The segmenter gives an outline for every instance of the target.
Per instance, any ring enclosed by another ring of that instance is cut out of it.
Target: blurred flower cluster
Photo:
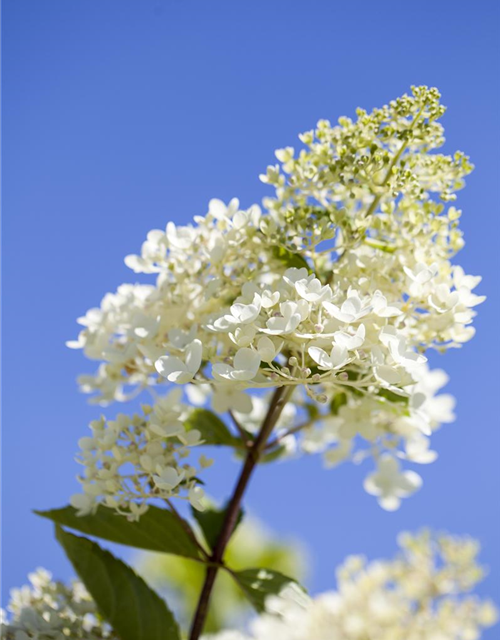
[[[94,602],[81,582],[73,581],[69,586],[52,580],[52,575],[46,570],[40,568],[29,575],[30,584],[11,591],[11,597],[8,607],[9,615],[2,611],[1,636],[4,640],[65,640],[69,638],[84,640],[117,639],[108,624],[103,622]]]
[[[361,556],[350,556],[337,571],[337,590],[312,597],[308,596],[294,583],[288,584],[279,595],[267,597],[265,612],[250,622],[249,631],[227,630],[205,637],[209,640],[475,640],[480,637],[482,629],[491,626],[497,621],[498,613],[493,604],[468,594],[484,576],[484,570],[477,564],[478,544],[473,539],[431,534],[428,530],[415,535],[405,533],[400,536],[401,551],[393,560],[368,562]],[[103,623],[92,600],[80,582],[73,582],[68,588],[59,582],[53,582],[51,574],[41,568],[29,576],[31,585],[12,590],[9,606],[10,615],[3,613],[2,638],[9,640],[62,640],[66,638],[80,638],[84,640],[114,639],[109,627]],[[262,555],[264,547],[252,552]],[[179,591],[179,595],[187,598],[187,593]],[[267,579],[263,568],[261,580]],[[279,555],[271,559],[274,564]]]
[[[427,530],[417,535],[404,534],[399,537],[402,551],[394,560],[367,562],[364,557],[350,556],[339,569],[337,590],[309,598],[297,585],[289,584],[280,595],[268,597],[265,613],[250,622],[250,632],[226,631],[210,636],[210,640],[442,640],[475,640],[480,637],[482,629],[493,625],[497,619],[497,611],[492,603],[467,594],[483,576],[483,571],[476,561],[479,546],[474,540],[447,536],[432,536]]]

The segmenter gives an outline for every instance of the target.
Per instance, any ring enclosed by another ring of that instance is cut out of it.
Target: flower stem
[[[198,640],[202,632],[207,615],[210,598],[218,571],[222,562],[224,552],[234,530],[237,520],[243,496],[261,453],[281,413],[289,398],[293,388],[279,387],[275,391],[257,437],[249,449],[227,509],[222,528],[210,558],[213,565],[207,567],[205,579],[192,624],[189,640]]]

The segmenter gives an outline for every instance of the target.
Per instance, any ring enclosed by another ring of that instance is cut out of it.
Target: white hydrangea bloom
[[[205,640],[453,640],[478,639],[483,629],[496,623],[498,615],[495,607],[492,603],[467,594],[483,576],[483,571],[476,561],[479,546],[475,541],[447,536],[431,536],[427,530],[417,535],[403,534],[400,538],[401,552],[394,560],[367,562],[365,558],[358,556],[349,557],[337,572],[337,590],[310,597],[293,584],[287,585],[278,596],[270,596],[266,602],[266,612],[250,622],[249,631],[227,630],[211,636],[204,636]]]
[[[421,360],[424,349],[456,347],[472,337],[473,308],[485,299],[471,292],[481,280],[450,264],[450,257],[464,245],[458,227],[460,212],[453,206],[445,207],[472,168],[463,153],[450,157],[434,152],[443,142],[442,127],[437,121],[443,112],[437,90],[418,87],[413,93],[369,114],[359,109],[357,122],[341,117],[338,127],[321,120],[316,130],[300,136],[305,146],[297,157],[291,147],[276,153],[284,159],[282,170],[271,168],[264,180],[276,187],[276,199],[266,198],[264,212],[255,205],[244,212],[235,198],[227,206],[219,200],[210,200],[207,216],[196,216],[193,225],[177,226],[168,222],[165,232],[156,229],[149,233],[140,256],[130,256],[125,260],[134,271],[159,274],[155,285],[125,285],[103,299],[100,309],[92,309],[80,321],[85,328],[70,346],[83,348],[87,356],[104,362],[97,376],[80,379],[84,391],[97,391],[101,402],[127,398],[123,385],[148,386],[156,369],[168,380],[183,384],[196,380],[201,368],[208,375],[224,366],[244,373],[247,386],[311,383],[311,375],[304,373],[316,363],[307,357],[312,346],[331,353],[337,332],[349,335],[364,323],[368,345],[365,355],[351,353],[343,365],[363,368],[373,385],[387,379],[404,385],[404,378],[392,372]],[[281,337],[279,353],[256,373],[255,366],[241,370],[233,361],[241,347],[258,352],[262,334]],[[279,355],[297,357],[301,365],[300,375],[285,377]],[[224,381],[241,382],[241,378],[226,367]],[[289,269],[286,262],[301,261],[301,267]],[[330,249],[321,249],[323,241],[330,241]]]
[[[381,456],[377,462],[377,471],[369,475],[366,479],[364,485],[367,492],[377,497],[380,504],[385,510],[392,511],[398,509],[400,504],[400,498],[409,496],[417,490],[421,486],[422,482],[421,477],[416,473],[412,471],[407,471],[401,472],[399,461],[387,453]]]
[[[251,411],[248,391],[285,386],[295,390],[289,401],[295,403],[299,416],[305,407],[312,418],[301,448],[311,451],[326,450],[325,457],[332,466],[348,456],[358,460],[368,452],[383,466],[384,453],[416,463],[427,463],[436,457],[426,440],[439,423],[452,420],[452,400],[424,388],[425,351],[459,347],[473,337],[475,308],[485,298],[472,292],[481,280],[451,262],[464,243],[458,226],[461,213],[452,203],[473,167],[460,151],[449,157],[436,151],[445,141],[439,119],[444,112],[437,89],[414,87],[410,93],[371,113],[358,109],[356,121],[342,117],[335,126],[322,119],[315,129],[299,136],[304,148],[297,152],[290,146],[275,152],[281,165],[269,167],[262,180],[275,188],[275,196],[243,210],[235,197],[228,204],[216,199],[210,200],[207,213],[187,225],[169,224],[148,234],[139,254],[126,257],[126,263],[134,272],[156,275],[154,285],[123,285],[78,321],[84,329],[69,346],[84,349],[85,355],[100,362],[97,374],[79,377],[81,388],[101,404],[126,400],[143,389],[162,383],[204,387],[217,411]],[[410,493],[401,488],[406,471],[392,477],[394,492],[399,477],[399,498]],[[344,405],[328,414],[322,408],[342,396]],[[371,445],[363,454],[357,446],[358,435]],[[383,491],[373,478],[366,485],[374,493]],[[385,506],[398,500],[381,499]]]
[[[322,452],[327,467],[334,467],[348,459],[359,462],[370,456],[375,459],[377,470],[368,475],[364,484],[366,490],[376,497],[384,509],[393,510],[399,507],[402,498],[410,495],[420,488],[422,480],[413,470],[401,470],[399,459],[418,464],[429,464],[437,458],[437,454],[430,449],[430,435],[443,424],[454,421],[454,398],[448,394],[435,395],[449,381],[443,370],[431,370],[423,362],[411,371],[416,383],[407,386],[404,395],[397,395],[390,389],[382,389],[379,395],[349,395],[342,392],[332,397],[330,411],[317,415],[314,423],[302,430],[299,445],[306,454]]]
[[[1,629],[1,637],[5,640],[61,640],[65,638],[77,638],[81,640],[99,640],[103,639],[118,640],[107,623],[103,622],[94,602],[81,582],[75,580],[68,586],[53,580],[50,572],[40,568],[29,575],[30,584],[11,591],[8,609],[9,614],[4,614]]]
[[[155,498],[168,499],[176,496],[186,499],[197,509],[202,509],[203,490],[198,486],[197,469],[183,461],[189,454],[191,448],[201,443],[200,432],[195,429],[186,431],[184,421],[188,414],[187,409],[180,401],[181,390],[176,389],[159,399],[153,407],[143,406],[143,415],[136,414],[131,417],[120,413],[114,421],[106,421],[104,417],[91,423],[92,436],[81,438],[79,442],[80,449],[79,460],[84,467],[84,473],[79,479],[82,486],[82,493],[71,496],[70,503],[82,515],[94,512],[100,504],[113,509],[133,520],[137,520],[147,509],[149,500]],[[210,462],[204,457],[200,462],[201,467],[209,466]]]
[[[200,367],[202,359],[202,343],[198,340],[194,340],[186,347],[186,353],[185,362],[174,356],[165,356],[158,359],[155,364],[156,369],[160,375],[166,378],[171,382],[179,384],[184,384],[193,380]]]

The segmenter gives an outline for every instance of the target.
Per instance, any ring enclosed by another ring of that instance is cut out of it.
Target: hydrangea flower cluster
[[[251,622],[249,633],[237,631],[226,631],[210,636],[211,640],[418,640],[434,638],[441,640],[473,640],[480,637],[481,630],[494,624],[497,619],[497,611],[492,603],[467,594],[483,576],[483,571],[476,561],[478,546],[475,541],[447,536],[432,537],[427,531],[417,535],[403,534],[400,538],[402,553],[393,560],[368,562],[363,557],[353,556],[347,559],[337,574],[337,590],[311,598],[295,585],[288,584],[279,596],[270,596],[266,602],[267,612]]]
[[[83,492],[72,496],[70,502],[78,511],[79,516],[95,512],[99,504],[112,508],[131,519],[136,520],[147,510],[149,500],[154,498],[167,500],[173,497],[187,498],[194,508],[203,510],[202,500],[204,493],[198,481],[196,468],[182,461],[190,454],[190,448],[201,443],[199,430],[186,430],[184,423],[188,408],[182,404],[180,389],[175,389],[151,406],[143,404],[143,415],[136,414],[131,417],[120,413],[114,421],[106,421],[104,417],[91,423],[92,435],[79,440],[80,452],[79,460],[86,470],[80,480]],[[209,466],[212,461],[200,455],[200,467]]]
[[[337,590],[311,598],[293,583],[289,583],[278,596],[269,596],[266,602],[266,612],[251,622],[249,633],[234,630],[204,637],[208,640],[396,640],[420,640],[434,638],[441,640],[472,640],[480,638],[481,630],[497,622],[498,614],[493,604],[468,594],[484,576],[484,570],[477,564],[478,544],[472,539],[431,535],[428,530],[415,535],[405,534],[400,536],[401,553],[393,560],[368,562],[361,556],[350,556],[337,572]],[[107,623],[103,622],[92,599],[78,580],[68,586],[53,581],[50,573],[40,568],[29,576],[31,585],[12,590],[8,615],[2,611],[2,637],[6,640],[62,640],[67,637],[85,640],[115,639]],[[263,570],[262,580],[267,579]]]
[[[447,383],[448,378],[444,371],[437,369],[430,371],[424,362],[412,371],[415,383],[407,387],[407,396],[397,396],[382,391],[376,396],[364,394],[347,396],[344,392],[334,397],[329,413],[316,416],[317,421],[304,429],[299,446],[307,453],[323,452],[326,467],[334,467],[345,460],[350,459],[358,463],[370,455],[376,460],[377,470],[365,478],[365,489],[371,494],[376,496],[381,506],[388,511],[398,509],[402,498],[410,495],[422,485],[421,477],[414,471],[402,471],[399,459],[418,464],[429,464],[437,458],[437,453],[429,448],[430,444],[429,437],[442,423],[452,422],[455,417],[453,411],[455,400],[450,394],[434,395]]]
[[[12,589],[8,609],[10,616],[2,611],[1,637],[5,640],[65,640],[69,638],[77,638],[83,640],[117,639],[108,624],[103,621],[97,610],[94,602],[81,582],[75,580],[68,586],[60,582],[53,581],[51,573],[40,568],[29,575],[30,584],[17,589]]]
[[[481,279],[467,274],[450,260],[464,244],[458,225],[461,212],[452,204],[472,167],[467,157],[458,151],[453,157],[435,152],[445,141],[439,119],[444,113],[438,90],[414,86],[412,93],[370,113],[358,109],[356,121],[341,117],[335,126],[322,119],[315,129],[299,136],[304,147],[297,153],[290,146],[275,153],[281,164],[269,167],[261,179],[275,188],[275,196],[244,210],[236,198],[227,204],[211,199],[206,216],[195,216],[193,225],[177,226],[170,221],[164,230],[151,230],[139,254],[126,257],[126,264],[136,273],[156,275],[155,285],[124,284],[78,321],[84,326],[77,340],[67,343],[101,363],[96,375],[80,377],[81,388],[102,404],[124,399],[157,383],[183,385],[187,390],[202,385],[209,388],[216,411],[251,411],[250,390],[289,386],[289,402],[308,410],[310,417],[302,446],[303,451],[327,450],[326,461],[332,465],[352,455],[359,459],[354,440],[361,437],[376,460],[377,470],[364,483],[384,508],[392,509],[420,486],[420,478],[414,471],[401,471],[398,457],[420,463],[431,462],[436,455],[429,450],[428,436],[440,423],[452,420],[451,401],[428,388],[427,380],[441,379],[443,374],[427,372],[425,351],[459,347],[473,336],[474,307],[485,299],[472,292]]]

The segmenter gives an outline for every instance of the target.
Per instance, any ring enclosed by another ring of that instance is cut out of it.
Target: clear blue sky
[[[447,369],[452,379],[448,389],[458,397],[458,420],[434,436],[440,459],[422,470],[425,486],[396,513],[384,513],[360,486],[367,469],[347,465],[331,472],[323,470],[318,457],[264,468],[254,482],[248,498],[250,508],[281,534],[306,539],[314,554],[310,586],[315,592],[333,586],[334,568],[348,552],[364,552],[373,558],[394,553],[396,532],[426,525],[479,537],[491,572],[480,592],[500,594],[498,319],[499,114],[498,47],[500,5],[495,1],[457,2],[422,0],[418,3],[305,1],[103,0],[4,0],[3,7],[4,346],[3,481],[3,602],[10,587],[21,584],[30,569],[42,564],[64,579],[73,573],[53,538],[50,524],[31,514],[30,509],[62,506],[77,486],[76,443],[99,412],[77,390],[75,376],[95,367],[63,344],[78,333],[75,319],[123,281],[137,281],[122,262],[125,255],[137,251],[148,229],[163,227],[169,219],[184,224],[195,214],[205,214],[208,199],[238,196],[246,207],[269,192],[257,176],[273,159],[273,149],[295,143],[297,133],[312,127],[318,119],[352,115],[356,106],[377,107],[417,84],[438,85],[449,110],[444,119],[448,152],[459,148],[470,154],[477,167],[459,198],[467,244],[459,259],[468,272],[485,276],[479,292],[490,297],[479,309],[476,338],[462,349],[431,360]],[[237,467],[225,457],[211,473],[212,491],[221,497],[230,490]],[[111,416],[124,407],[113,406],[106,411]]]

